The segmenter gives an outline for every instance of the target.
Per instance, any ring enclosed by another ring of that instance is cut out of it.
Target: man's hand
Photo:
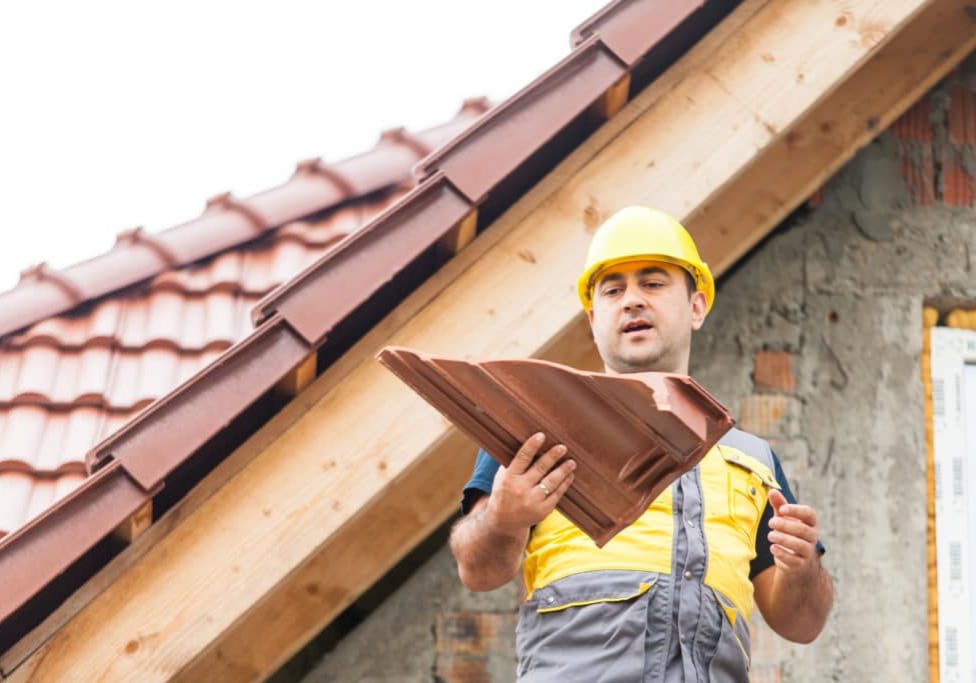
[[[812,571],[819,568],[819,558],[816,545],[820,534],[815,510],[809,506],[797,504],[789,504],[781,492],[775,489],[770,492],[769,499],[775,516],[768,522],[771,530],[768,536],[771,545],[770,549],[776,566],[779,570],[789,573]]]
[[[499,468],[494,480],[486,511],[486,521],[499,533],[510,535],[520,534],[541,521],[551,513],[573,481],[576,464],[571,459],[556,465],[566,455],[566,447],[560,444],[551,448],[539,458],[535,458],[545,439],[543,433],[537,433],[525,441],[507,468]]]
[[[575,463],[568,460],[556,466],[566,453],[565,446],[557,445],[535,460],[535,456],[544,442],[544,434],[535,434],[524,443],[507,468],[499,468],[490,494],[478,500],[471,511],[455,525],[451,535],[450,545],[457,562],[461,581],[471,591],[492,590],[508,582],[516,575],[529,534],[530,527],[544,519],[553,509],[572,483]]]
[[[768,625],[781,636],[794,642],[811,643],[823,629],[833,601],[833,589],[830,576],[821,564],[817,544],[820,533],[815,510],[809,506],[788,503],[780,491],[772,490],[768,498],[774,514],[769,524],[770,550],[774,559],[774,566],[768,567],[753,578],[756,603]]]

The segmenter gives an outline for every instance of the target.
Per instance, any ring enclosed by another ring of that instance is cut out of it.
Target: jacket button
[[[749,491],[750,493],[750,495],[755,496],[757,492],[756,488],[754,487],[750,487]]]
[[[684,573],[684,578],[688,580],[692,579],[693,578],[693,574],[690,570],[686,570]]]
[[[555,600],[553,596],[549,596],[546,600],[546,601],[548,604],[552,604],[556,601]]]

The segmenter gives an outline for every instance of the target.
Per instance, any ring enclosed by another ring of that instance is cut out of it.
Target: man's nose
[[[637,288],[633,286],[628,286],[625,291],[623,303],[625,310],[629,311],[637,309],[637,310],[645,308],[646,305]]]

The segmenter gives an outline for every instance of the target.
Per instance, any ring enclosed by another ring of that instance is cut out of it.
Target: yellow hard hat
[[[669,262],[684,269],[691,274],[696,284],[696,289],[704,293],[706,301],[706,314],[710,309],[714,299],[714,279],[706,263],[701,260],[695,244],[687,230],[676,220],[664,212],[641,206],[632,206],[620,210],[607,219],[598,229],[589,246],[585,268],[578,281],[578,294],[584,309],[588,311],[592,308],[592,291],[597,277],[604,269],[622,263],[647,260]]]

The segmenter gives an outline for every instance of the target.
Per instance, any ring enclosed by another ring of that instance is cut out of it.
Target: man
[[[508,468],[502,468],[482,450],[462,500],[463,519],[452,530],[451,545],[463,584],[472,591],[492,590],[515,578],[521,563],[527,599],[520,609],[517,635],[519,681],[529,682],[748,681],[749,619],[754,603],[775,632],[794,642],[811,643],[824,626],[833,598],[832,582],[820,561],[819,527],[814,509],[796,503],[779,462],[765,441],[734,428],[700,462],[654,501],[645,513],[601,549],[553,508],[573,482],[574,464],[561,444],[539,454],[544,435],[529,437]],[[646,207],[629,207],[609,218],[594,235],[577,289],[607,373],[658,371],[687,374],[692,333],[701,327],[714,299],[714,280],[687,231],[671,217]]]

